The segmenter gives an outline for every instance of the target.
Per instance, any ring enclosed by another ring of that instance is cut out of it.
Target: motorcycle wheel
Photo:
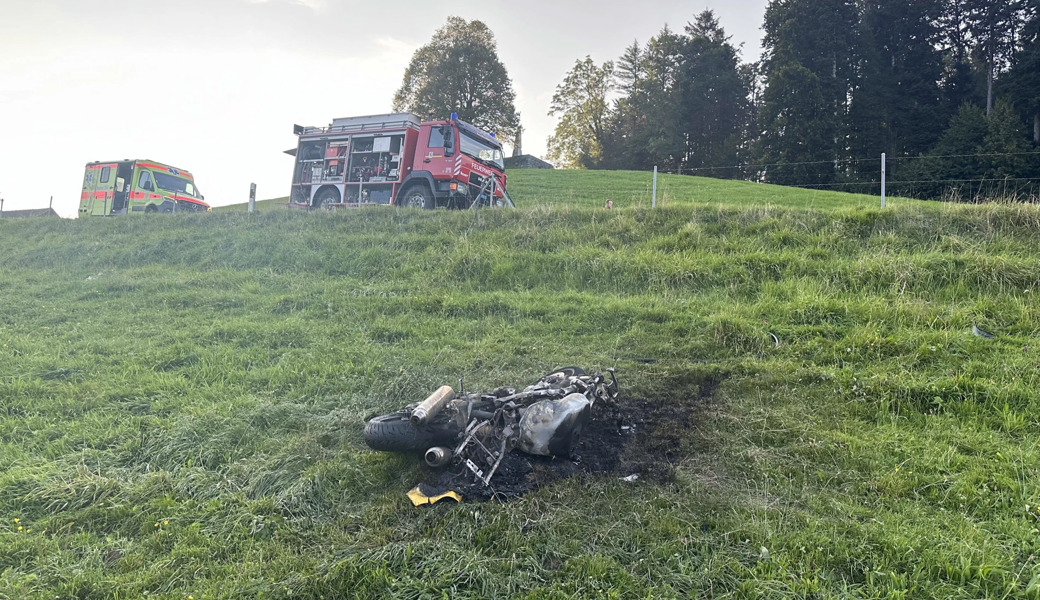
[[[448,424],[435,424],[420,429],[413,426],[410,421],[410,413],[399,412],[375,417],[367,422],[364,431],[364,438],[367,445],[374,450],[393,452],[422,452],[434,446],[451,445],[459,432]]]
[[[587,375],[583,368],[576,366],[569,366],[565,367],[559,368],[545,375],[543,378],[548,377],[550,375],[561,372],[567,377],[576,376],[582,376]]]

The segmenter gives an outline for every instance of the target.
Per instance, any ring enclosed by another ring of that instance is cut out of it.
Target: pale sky
[[[387,113],[411,56],[451,15],[484,21],[496,36],[499,56],[512,79],[524,132],[523,151],[542,157],[556,120],[546,115],[554,90],[577,59],[590,55],[597,63],[618,58],[635,39],[642,45],[666,24],[678,32],[705,8],[713,9],[734,45],[743,44],[742,60],[756,60],[760,54],[761,24],[767,0],[642,0],[638,2],[570,0],[400,2],[337,0],[0,0],[0,192],[6,210],[46,207],[52,195],[55,209],[64,216],[76,216],[84,165],[92,160],[152,159],[191,171],[208,202],[215,206],[245,202],[251,181],[258,184],[258,199],[288,195],[293,160],[282,152],[296,145],[292,124],[327,125],[333,118]]]

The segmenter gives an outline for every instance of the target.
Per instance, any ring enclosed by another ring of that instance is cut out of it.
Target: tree
[[[765,11],[762,67],[766,82],[762,105],[759,109],[761,137],[758,151],[765,162],[799,163],[788,168],[769,170],[764,175],[768,181],[797,185],[819,185],[833,182],[838,176],[837,166],[848,154],[847,115],[855,77],[858,48],[857,27],[859,16],[853,0],[771,0]]]
[[[607,96],[613,88],[613,63],[608,61],[599,68],[587,55],[584,60],[578,60],[566,76],[563,82],[557,86],[552,100],[549,116],[560,115],[560,120],[548,142],[548,158],[561,166],[572,168],[588,168],[598,166],[602,159],[603,146],[610,117],[610,109]]]
[[[969,197],[977,193],[973,185],[978,182],[986,166],[979,155],[982,151],[989,129],[983,110],[974,104],[967,103],[962,105],[932,150],[918,160],[914,160],[900,180],[914,182],[909,194],[933,199],[942,196],[949,198],[962,198],[966,193]]]
[[[1013,53],[1023,14],[1022,0],[968,0],[968,28],[975,42],[974,52],[977,60],[984,65],[986,81],[986,112],[988,116],[993,109],[994,97],[994,82],[998,72],[1007,67]]]
[[[944,0],[941,14],[937,23],[942,40],[940,46],[944,52],[944,72],[941,86],[944,93],[944,115],[950,120],[965,103],[980,103],[984,100],[975,81],[971,59],[973,44],[969,30],[970,18],[970,3],[974,0]]]
[[[616,77],[618,81],[618,88],[626,95],[633,93],[640,85],[646,76],[643,54],[637,41],[633,41],[632,45],[628,46],[616,64]]]
[[[825,185],[834,181],[835,173],[833,162],[835,158],[834,140],[837,136],[838,124],[834,117],[833,97],[828,94],[820,77],[798,63],[791,62],[775,67],[763,95],[762,120],[763,126],[759,149],[760,159],[771,166],[764,169],[761,176],[767,181],[784,185]]]
[[[520,128],[519,117],[514,105],[515,95],[508,73],[498,57],[493,33],[483,22],[476,20],[468,22],[458,16],[450,16],[443,27],[434,34],[432,41],[416,50],[405,72],[402,84],[394,95],[393,110],[413,112],[425,117],[446,117],[455,111],[461,119],[497,134],[506,139],[512,139]]]
[[[1040,145],[1040,1],[1035,0],[1029,8],[1029,19],[1020,36],[1020,47],[1013,59],[1013,65],[1008,75],[1006,87],[1015,105],[1026,117],[1032,128],[1032,137],[1034,145]]]
[[[621,90],[628,93],[616,103],[604,150],[603,168],[647,169],[656,165],[666,169],[680,168],[684,149],[683,135],[678,127],[681,96],[682,66],[685,38],[675,33],[665,26],[658,35],[651,38],[641,52],[636,43],[629,47],[619,61],[618,70]]]
[[[850,131],[850,156],[856,158],[874,158],[885,152],[891,157],[922,154],[933,146],[949,121],[944,113],[939,83],[943,73],[942,53],[938,48],[940,33],[936,24],[943,8],[939,0],[871,0],[861,4],[861,17],[858,70],[848,120]],[[873,161],[855,163],[862,166],[858,175],[860,179],[876,179],[877,163]]]
[[[1022,125],[1010,103],[1002,99],[996,101],[987,119],[987,131],[981,147],[985,178],[990,179],[1021,178],[1029,175],[1029,163],[1025,154],[1030,150],[1028,143],[1022,133]],[[1008,186],[1001,186],[1006,190]]]
[[[686,28],[687,38],[682,57],[681,88],[678,129],[683,133],[684,149],[681,165],[682,169],[702,169],[716,167],[732,167],[737,163],[739,146],[749,112],[748,101],[749,90],[739,68],[737,53],[711,10],[704,10]],[[742,173],[733,169],[723,170],[710,170],[702,173],[720,177],[739,177]]]

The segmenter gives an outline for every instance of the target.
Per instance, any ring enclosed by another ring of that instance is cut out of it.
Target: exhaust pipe
[[[411,424],[415,427],[421,427],[438,414],[449,402],[455,398],[455,391],[449,386],[442,386],[431,395],[412,411],[410,419]]]
[[[427,465],[435,468],[444,466],[452,459],[452,453],[451,449],[444,447],[432,447],[426,451],[424,457]]]

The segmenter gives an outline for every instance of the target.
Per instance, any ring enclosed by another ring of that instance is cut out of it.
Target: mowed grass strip
[[[1040,211],[1030,206],[902,204],[885,211],[864,206],[824,208],[810,200],[757,206],[679,198],[654,211],[641,205],[605,211],[592,195],[573,206],[551,200],[512,211],[450,212],[371,210],[322,213],[275,211],[133,219],[0,221],[0,596],[106,598],[525,597],[862,597],[959,598],[1036,596],[1038,589],[1037,365]],[[393,410],[463,376],[468,388],[524,383],[563,363],[616,368],[628,395],[690,408],[696,427],[668,432],[689,441],[670,481],[626,483],[606,474],[563,480],[512,502],[412,508],[403,495],[422,475],[415,458],[369,452],[360,439],[365,416]],[[972,335],[972,323],[996,334],[991,340]],[[700,393],[706,381],[721,382],[708,399]]]

